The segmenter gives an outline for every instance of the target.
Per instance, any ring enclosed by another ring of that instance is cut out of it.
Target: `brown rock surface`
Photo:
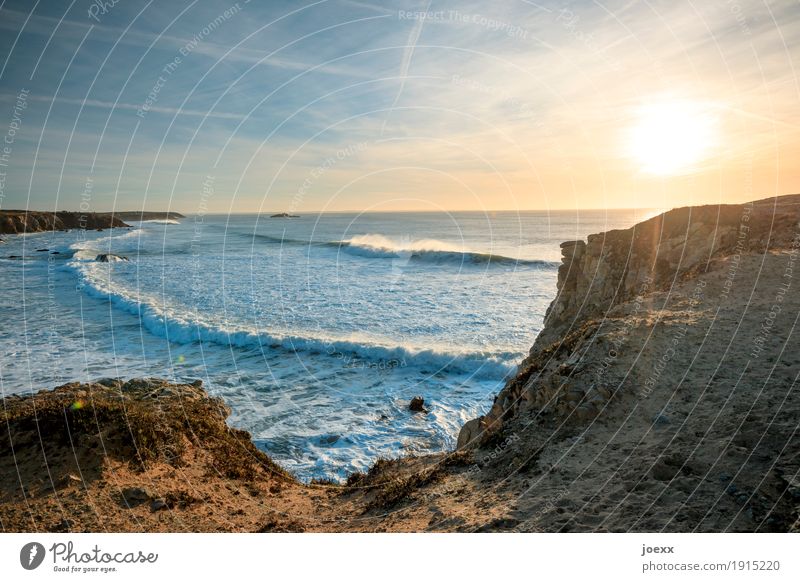
[[[91,229],[95,230],[116,227],[125,227],[129,226],[118,217],[110,213],[53,212],[14,210],[0,210],[0,234],[17,234],[29,232],[56,231],[72,229]]]

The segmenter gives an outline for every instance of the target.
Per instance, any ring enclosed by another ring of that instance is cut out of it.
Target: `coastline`
[[[115,228],[128,228],[131,226],[123,221],[174,220],[186,217],[178,212],[126,211],[116,212],[44,211],[18,210],[0,210],[0,234],[19,234],[50,231],[61,231],[75,229],[93,230]]]
[[[19,234],[37,232],[69,230],[73,229],[94,230],[102,230],[110,228],[123,228],[130,227],[120,217],[111,213],[58,212],[15,210],[0,210],[0,234]]]
[[[459,438],[461,452],[377,462],[366,475],[355,474],[343,485],[324,483],[300,484],[254,448],[248,434],[225,426],[226,408],[196,385],[173,385],[161,380],[72,384],[29,397],[7,399],[4,420],[15,425],[2,441],[4,474],[13,474],[10,451],[24,463],[21,482],[3,483],[0,518],[6,531],[792,531],[798,530],[798,443],[793,431],[800,410],[791,395],[800,365],[790,345],[798,340],[793,325],[800,308],[791,286],[798,249],[799,196],[788,196],[749,204],[677,209],[623,231],[612,231],[563,245],[557,296],[529,356],[498,396],[490,413],[467,424]],[[51,431],[82,429],[73,445],[53,442],[51,473],[44,472],[36,420],[41,410],[53,410]],[[126,442],[126,430],[138,424],[119,412],[120,398],[130,404],[158,430]],[[135,507],[123,498],[126,489],[141,489]],[[217,446],[222,446],[233,469],[221,468]],[[71,446],[76,447],[78,463],[72,466]],[[63,424],[63,418],[79,419],[78,424]],[[187,415],[187,402],[199,412]],[[779,302],[781,315],[770,318]]]

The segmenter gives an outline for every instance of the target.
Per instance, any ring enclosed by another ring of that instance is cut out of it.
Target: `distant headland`
[[[92,230],[125,227],[130,227],[123,221],[172,220],[186,217],[176,212],[156,212],[134,211],[97,213],[93,212],[61,211],[0,210],[0,234],[11,234],[78,229],[85,229]]]
[[[0,210],[0,234],[15,234],[50,231],[60,231],[74,229],[92,230],[130,226],[122,220],[118,214],[106,213],[91,213],[58,211],[60,212],[33,211],[17,210]]]

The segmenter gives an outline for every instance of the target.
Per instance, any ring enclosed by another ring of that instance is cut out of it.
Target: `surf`
[[[96,263],[89,258],[94,251],[82,250],[80,254],[76,253],[67,266],[80,277],[79,289],[91,297],[108,301],[115,307],[137,317],[143,327],[153,334],[176,344],[209,342],[222,346],[279,350],[289,353],[303,352],[338,359],[347,367],[359,367],[379,369],[414,367],[428,374],[462,374],[469,377],[502,380],[517,369],[513,362],[520,360],[523,354],[514,352],[471,351],[456,351],[446,348],[392,343],[389,339],[367,337],[356,334],[340,337],[323,333],[302,332],[286,334],[274,330],[253,328],[234,323],[230,325],[206,320],[181,306],[166,304],[163,298],[152,297],[140,291],[133,292],[111,282],[112,268],[106,263]],[[114,268],[136,268],[135,262],[114,264]]]
[[[529,267],[535,267],[543,269],[555,269],[559,266],[558,262],[536,259],[515,258],[498,254],[477,251],[461,248],[454,244],[434,239],[402,240],[397,242],[383,235],[377,234],[358,235],[348,239],[335,241],[321,241],[305,240],[256,233],[242,235],[269,244],[292,246],[315,247],[335,249],[357,257],[372,259],[385,259],[424,263],[462,265],[460,266],[483,265],[488,266],[495,265]]]

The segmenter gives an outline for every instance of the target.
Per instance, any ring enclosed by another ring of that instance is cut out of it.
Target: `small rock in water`
[[[329,446],[335,444],[340,439],[340,435],[334,435],[331,434],[327,435],[323,435],[319,440],[320,444],[325,446]]]
[[[421,396],[416,396],[411,399],[409,406],[409,410],[416,412],[426,412],[424,405],[424,400]]]
[[[36,252],[47,252],[50,250],[46,248],[41,248],[43,249],[36,249]]]
[[[127,257],[111,254],[100,254],[96,256],[95,261],[100,262],[109,262],[128,261]]]

